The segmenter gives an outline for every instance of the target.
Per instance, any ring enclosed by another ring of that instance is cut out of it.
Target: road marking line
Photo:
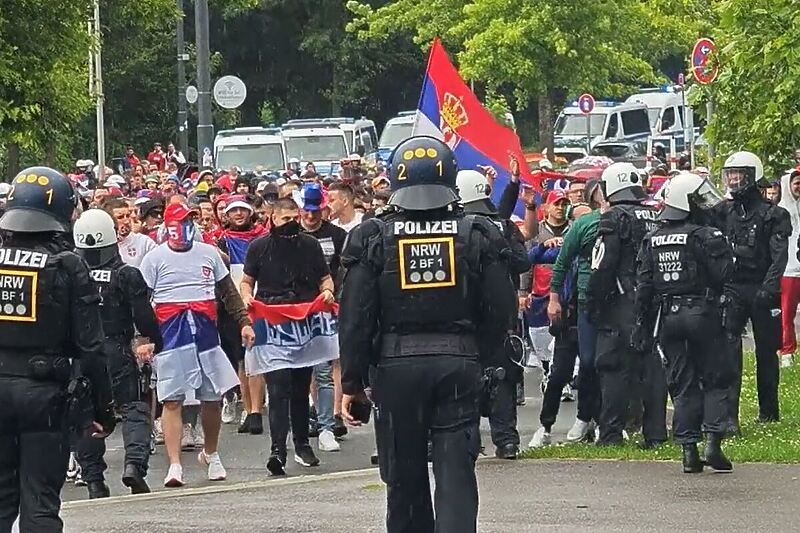
[[[376,474],[379,468],[367,468],[362,469],[314,475],[305,475],[288,478],[275,478],[224,485],[218,485],[172,490],[160,490],[147,494],[114,496],[108,498],[79,500],[62,503],[61,511],[121,503],[139,502],[173,498],[233,492],[237,491],[300,484],[346,478],[352,478]]]

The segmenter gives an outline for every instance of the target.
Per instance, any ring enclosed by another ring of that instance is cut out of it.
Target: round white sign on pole
[[[197,102],[198,98],[198,90],[194,85],[190,85],[186,87],[185,96],[188,103],[193,104]]]
[[[229,109],[233,109],[237,108],[245,101],[247,93],[245,84],[242,80],[235,76],[228,75],[220,78],[215,84],[213,90],[213,97],[219,106]]]

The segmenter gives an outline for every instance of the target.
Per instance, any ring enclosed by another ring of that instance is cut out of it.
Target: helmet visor
[[[731,167],[722,169],[722,180],[727,189],[732,193],[740,192],[755,183],[755,168],[751,167]]]
[[[690,200],[698,207],[702,209],[711,209],[723,201],[723,197],[717,189],[706,179],[705,179],[699,188],[695,192],[690,195]]]

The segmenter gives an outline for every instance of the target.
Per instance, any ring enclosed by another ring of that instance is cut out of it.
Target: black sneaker
[[[260,413],[249,414],[247,418],[250,418],[249,427],[249,433],[253,435],[259,435],[263,433],[263,415]]]
[[[295,462],[303,466],[308,467],[319,466],[319,460],[314,453],[310,446],[304,446],[300,448],[295,450]]]
[[[237,429],[237,433],[242,434],[249,434],[250,432],[251,414],[248,414],[244,419]]]
[[[276,476],[282,476],[286,475],[285,468],[286,457],[284,456],[282,457],[279,453],[273,452],[270,456],[267,462],[266,466],[271,475]]]
[[[334,423],[333,433],[336,438],[341,438],[348,434],[348,429],[345,424],[341,416],[336,414],[335,418]]]

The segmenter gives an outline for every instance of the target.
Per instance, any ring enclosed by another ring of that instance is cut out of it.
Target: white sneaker
[[[68,468],[66,474],[66,482],[73,482],[79,477],[80,473],[80,467],[76,459],[74,452],[71,452],[69,457]]]
[[[163,433],[162,422],[160,418],[153,421],[153,440],[156,445],[164,445],[164,437]]]
[[[236,402],[235,397],[232,401],[225,398],[223,400],[223,405],[221,417],[222,424],[233,424],[236,420]]]
[[[540,427],[536,432],[529,443],[529,448],[540,448],[548,446],[551,444],[551,434],[546,431],[544,427]]]
[[[340,451],[340,444],[336,440],[334,435],[332,431],[328,430],[325,430],[320,433],[319,438],[319,447],[320,451],[327,452],[335,452]]]
[[[571,385],[567,384],[562,391],[561,400],[563,402],[570,402],[575,401],[574,393]]]
[[[171,464],[168,471],[167,475],[164,480],[164,486],[171,488],[182,487],[184,484],[182,476],[182,466],[179,464]]]
[[[194,447],[202,449],[204,445],[204,432],[201,425],[199,424],[193,428],[193,437]]]
[[[221,481],[226,479],[227,473],[221,462],[218,452],[214,452],[213,454],[208,454],[202,449],[198,455],[198,462],[201,464],[208,465],[208,479],[211,481]]]
[[[567,442],[578,442],[582,440],[586,437],[589,427],[589,423],[576,418],[575,422],[567,434]]]
[[[194,449],[195,447],[194,437],[191,424],[183,424],[183,434],[181,440],[181,449],[185,451]]]
[[[788,368],[792,366],[793,362],[793,354],[781,354],[780,357],[780,367],[783,368]]]

